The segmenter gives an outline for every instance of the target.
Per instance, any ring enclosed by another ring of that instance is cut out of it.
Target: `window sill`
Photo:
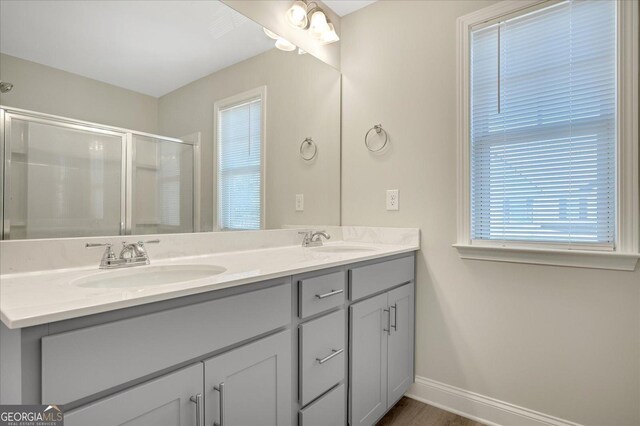
[[[551,249],[497,247],[466,244],[454,244],[461,258],[466,259],[529,264],[572,267],[628,271],[634,271],[640,254],[590,251]]]

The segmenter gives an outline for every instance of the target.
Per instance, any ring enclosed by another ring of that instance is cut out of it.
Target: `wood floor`
[[[378,422],[377,426],[484,426],[483,424],[443,410],[423,403],[406,397],[404,397]]]

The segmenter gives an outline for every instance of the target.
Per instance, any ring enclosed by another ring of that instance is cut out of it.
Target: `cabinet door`
[[[350,355],[350,422],[351,426],[362,425],[371,425],[383,415],[387,408],[387,340],[389,317],[389,311],[387,307],[387,293],[354,304],[350,308]]]
[[[411,283],[388,292],[388,301],[391,317],[391,332],[388,338],[388,406],[395,404],[409,388],[414,379],[414,346],[414,284]]]
[[[137,426],[149,425],[164,426],[193,426],[200,425],[202,421],[196,421],[197,414],[202,415],[203,406],[198,407],[190,398],[199,395],[202,401],[203,386],[202,382],[203,372],[202,363],[194,365],[124,391],[75,410],[65,413],[64,422],[66,426],[84,426],[88,425],[99,426],[114,426],[118,425]]]
[[[290,425],[292,420],[292,393],[291,332],[288,330],[230,351],[205,361],[205,425],[240,426],[271,426]]]

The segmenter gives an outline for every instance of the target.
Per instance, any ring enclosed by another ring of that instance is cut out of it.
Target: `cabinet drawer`
[[[299,326],[299,339],[300,351],[299,364],[300,372],[299,376],[300,382],[300,401],[303,406],[331,388],[344,378],[346,350],[345,345],[345,329],[346,325],[344,308],[338,311]]]
[[[304,318],[343,305],[345,298],[345,273],[341,271],[316,277],[298,280],[299,302],[299,317]]]
[[[123,320],[49,336],[42,338],[42,400],[51,403],[65,404],[90,395],[173,366],[289,324],[291,320],[291,285],[283,284],[259,290]]]
[[[342,384],[329,392],[307,407],[299,411],[300,426],[344,426],[346,423],[346,406],[345,385]]]
[[[349,269],[350,293],[351,300],[357,300],[372,294],[377,293],[404,283],[408,283],[414,279],[414,255],[355,268]]]

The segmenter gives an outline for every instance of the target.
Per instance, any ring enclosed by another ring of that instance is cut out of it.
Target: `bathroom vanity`
[[[3,275],[2,350],[3,402],[62,404],[66,425],[165,424],[194,425],[371,425],[399,400],[413,381],[414,327],[414,244],[396,245],[341,241],[314,248],[289,246],[158,261],[146,266],[102,272],[85,268]],[[120,275],[149,268],[188,267],[220,265],[225,272],[185,283],[167,284],[152,291],[145,285],[127,287]],[[29,314],[19,306],[20,286],[43,280],[51,294],[36,296]],[[80,297],[65,297],[66,311],[55,300],[55,292],[73,292]],[[110,288],[108,277],[113,277],[116,288]]]

